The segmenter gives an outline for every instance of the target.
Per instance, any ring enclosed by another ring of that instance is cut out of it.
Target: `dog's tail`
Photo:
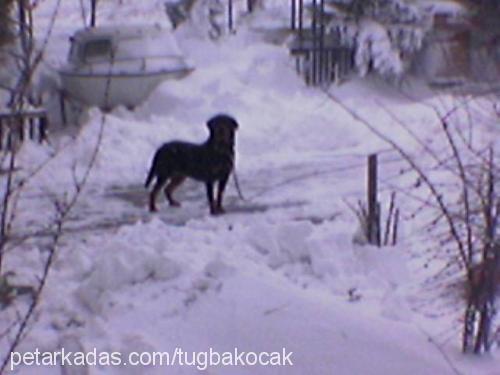
[[[155,176],[156,174],[156,158],[154,158],[150,169],[146,179],[145,182],[145,188],[148,188],[151,182]]]

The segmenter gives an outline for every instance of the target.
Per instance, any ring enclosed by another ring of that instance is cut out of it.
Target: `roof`
[[[80,61],[83,57],[81,48],[85,49],[88,44],[105,40],[109,40],[113,49],[113,58],[115,61],[121,59],[141,59],[145,57],[183,56],[183,54],[178,45],[172,32],[155,24],[151,25],[102,26],[91,28],[86,28],[76,31],[71,40],[72,46],[78,46],[78,48],[70,50],[69,60],[73,60]]]
[[[149,35],[153,35],[165,31],[160,25],[141,25],[120,25],[106,26],[88,27],[77,31],[72,37],[74,41],[83,41],[103,37],[109,37],[120,40],[125,39],[133,39]]]

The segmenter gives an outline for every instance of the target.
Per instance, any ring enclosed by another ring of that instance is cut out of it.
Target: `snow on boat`
[[[64,94],[89,106],[96,106],[107,109],[122,105],[132,108],[143,102],[158,85],[165,80],[182,78],[193,70],[192,65],[188,63],[178,47],[172,34],[158,26],[107,26],[82,29],[71,36],[71,47],[66,65],[59,69]]]

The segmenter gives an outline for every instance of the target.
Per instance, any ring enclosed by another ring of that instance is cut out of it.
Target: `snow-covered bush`
[[[357,43],[355,57],[355,63],[360,75],[365,76],[371,69],[384,76],[398,76],[402,74],[404,70],[400,52],[392,46],[390,37],[386,29],[379,23],[369,20],[364,20],[360,26],[359,33],[357,37]]]
[[[425,35],[429,29],[430,21],[429,14],[421,7],[398,0],[372,0],[368,1],[348,0],[331,0],[330,2],[344,11],[337,13],[329,27],[338,33],[342,44],[355,49],[355,65],[361,77],[372,71],[390,79],[400,77],[409,66],[409,62],[412,55],[421,49]]]

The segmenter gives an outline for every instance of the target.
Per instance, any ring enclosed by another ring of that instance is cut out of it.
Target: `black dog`
[[[222,200],[225,187],[234,165],[234,150],[235,134],[238,124],[235,119],[227,115],[219,114],[210,119],[207,123],[210,133],[208,140],[200,145],[186,142],[174,141],[166,143],[156,151],[150,170],[145,183],[146,189],[156,176],[156,182],[150,194],[149,203],[149,211],[156,211],[156,197],[167,181],[168,183],[164,190],[165,196],[171,206],[180,206],[179,202],[173,199],[172,194],[177,187],[188,177],[205,183],[211,214],[223,214]],[[214,185],[218,181],[218,188],[216,200],[214,200]]]

